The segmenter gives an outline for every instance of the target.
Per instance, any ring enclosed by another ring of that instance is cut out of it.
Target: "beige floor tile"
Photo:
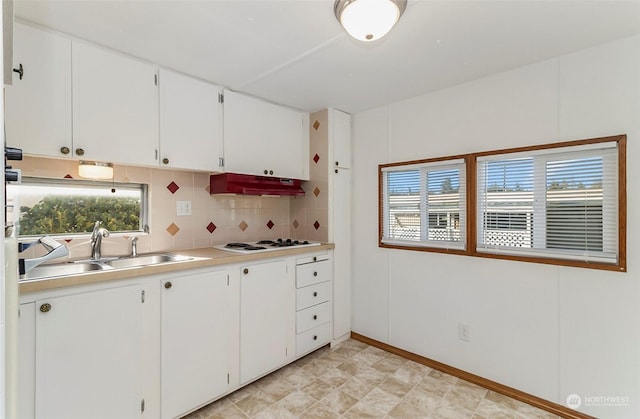
[[[259,391],[241,400],[235,404],[242,412],[251,417],[255,416],[256,414],[265,409],[274,403],[274,401],[271,397],[260,391]]]
[[[291,413],[298,416],[303,412],[309,408],[316,403],[316,400],[311,397],[301,390],[297,390],[280,400],[277,404],[285,409]]]
[[[391,376],[381,383],[378,387],[379,388],[397,397],[402,398],[414,387],[414,384],[408,383],[401,381],[395,377]]]
[[[324,404],[334,411],[340,414],[343,414],[359,401],[358,400],[343,392],[339,390],[334,390],[322,399],[322,403]]]
[[[339,414],[320,402],[318,402],[301,414],[300,419],[326,419],[335,418],[339,416]]]
[[[544,411],[447,374],[354,340],[348,340],[332,348],[325,347],[223,398],[188,415],[183,419],[243,419],[254,418],[291,419],[295,418],[312,419],[357,418],[414,419],[462,419],[466,418],[483,419],[551,419],[557,417]]]
[[[420,408],[416,406],[405,401],[401,401],[396,407],[390,411],[388,415],[392,418],[403,419],[423,419],[428,417],[429,411]]]

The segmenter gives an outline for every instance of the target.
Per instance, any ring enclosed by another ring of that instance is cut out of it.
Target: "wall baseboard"
[[[365,343],[402,357],[448,374],[517,400],[562,417],[572,419],[595,419],[594,417],[571,409],[561,405],[538,397],[513,388],[442,363],[419,355],[387,344],[351,331],[351,338],[358,341]]]

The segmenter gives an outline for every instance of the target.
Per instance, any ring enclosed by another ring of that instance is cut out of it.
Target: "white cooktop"
[[[279,243],[275,240],[268,240],[252,242],[239,242],[225,243],[212,246],[215,248],[221,250],[245,254],[258,253],[281,250],[285,249],[298,248],[317,246],[321,244],[321,242],[302,240],[285,239]]]

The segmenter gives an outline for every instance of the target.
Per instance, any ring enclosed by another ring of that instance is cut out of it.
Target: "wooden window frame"
[[[627,195],[626,186],[627,182],[626,171],[627,154],[626,147],[627,136],[623,134],[612,136],[552,143],[539,145],[487,151],[458,155],[383,164],[378,165],[378,246],[382,248],[461,255],[495,259],[546,264],[550,265],[585,268],[622,272],[627,272],[627,251],[626,247],[627,237]],[[499,254],[480,252],[476,251],[477,239],[477,158],[481,157],[504,154],[530,152],[602,143],[615,142],[617,146],[618,158],[618,189],[617,193],[618,209],[618,258],[617,263],[613,264],[547,257]],[[384,225],[384,201],[383,168],[416,164],[422,164],[446,161],[456,159],[464,159],[466,166],[466,243],[465,250],[434,247],[401,245],[383,243]]]

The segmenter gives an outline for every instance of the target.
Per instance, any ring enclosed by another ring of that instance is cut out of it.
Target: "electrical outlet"
[[[459,322],[458,327],[458,335],[459,339],[468,342],[470,341],[469,325],[461,322]]]
[[[192,202],[190,201],[177,201],[176,205],[177,209],[177,215],[180,216],[188,216],[192,214]]]

